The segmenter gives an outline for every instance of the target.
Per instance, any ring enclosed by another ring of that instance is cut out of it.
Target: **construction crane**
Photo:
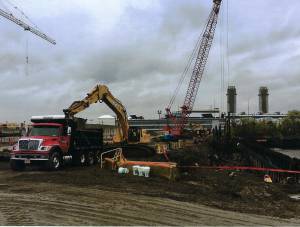
[[[35,28],[22,21],[19,19],[18,19],[10,13],[5,12],[4,10],[0,9],[0,15],[7,19],[24,28],[25,31],[29,31],[43,39],[49,42],[54,45],[56,44],[56,41],[43,33]]]
[[[170,134],[174,136],[178,136],[182,135],[183,130],[188,120],[189,115],[193,109],[194,104],[197,94],[198,90],[203,74],[210,50],[214,36],[215,31],[217,23],[218,16],[220,9],[220,7],[222,0],[213,0],[213,7],[210,14],[204,31],[201,40],[192,73],[186,93],[183,105],[180,112],[179,116],[175,115],[171,112],[171,106],[173,103],[176,93],[172,98],[169,105],[166,109],[167,114],[168,118],[172,120],[172,126],[168,124],[166,128]]]

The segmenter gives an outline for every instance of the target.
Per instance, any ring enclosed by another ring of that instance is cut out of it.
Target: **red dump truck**
[[[28,165],[40,164],[51,170],[59,170],[64,164],[71,163],[75,165],[91,165],[99,162],[101,153],[103,149],[103,133],[101,129],[85,129],[85,120],[80,118],[68,119],[63,115],[49,115],[47,116],[33,116],[31,119],[32,125],[28,132],[26,137],[21,137],[17,143],[13,147],[10,159],[10,165],[13,170],[23,170]]]

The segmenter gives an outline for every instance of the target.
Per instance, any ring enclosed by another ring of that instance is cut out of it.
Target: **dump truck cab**
[[[82,165],[95,164],[99,159],[100,152],[103,148],[103,137],[102,130],[90,130],[84,129],[84,123],[83,119],[76,121],[73,119],[67,119],[62,115],[50,115],[46,116],[35,116],[31,118],[32,124],[26,136],[19,139],[18,143],[14,145],[11,154],[11,169],[18,170],[24,169],[26,165],[39,163],[43,163],[50,169],[55,170],[61,168],[63,164],[72,161],[73,164]]]
[[[29,141],[26,137],[23,139],[19,140],[19,149],[22,149],[31,148],[28,143],[30,142],[33,149],[35,149],[41,151],[48,151],[56,145],[61,148],[62,152],[67,152],[69,148],[70,136],[71,135],[68,135],[66,127],[62,124],[52,123],[36,123],[32,125],[32,127],[28,133],[28,138],[30,138]],[[34,141],[39,141],[37,142],[32,142]]]

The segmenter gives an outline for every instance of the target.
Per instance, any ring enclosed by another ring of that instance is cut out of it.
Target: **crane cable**
[[[14,5],[11,1],[7,0],[5,1],[14,9],[20,13],[22,20],[26,20],[31,24],[37,29],[41,31],[41,29],[25,14],[21,9]],[[29,40],[28,33],[25,33],[26,42],[25,47],[25,76],[29,76]],[[5,7],[5,9],[11,13],[13,13],[12,12]],[[5,6],[4,3],[3,5]],[[1,1],[2,3],[2,0]]]
[[[226,16],[227,14],[226,21],[226,25],[227,23],[226,30],[226,50],[227,66],[227,73],[228,87],[230,83],[230,66],[229,49],[229,2],[230,0],[225,1],[227,2],[226,7]]]
[[[201,37],[201,35],[198,39],[194,48],[191,55],[189,56],[187,64],[185,67],[185,68],[181,75],[180,79],[172,97],[169,103],[168,107],[171,107],[173,104],[179,91],[182,84],[187,75],[187,74],[194,59],[200,43]]]
[[[39,30],[42,31],[29,17],[25,14],[23,10],[18,7],[9,0],[6,0],[12,7],[20,13],[23,18],[21,19],[24,20],[26,19],[29,24],[34,25],[32,26]]]
[[[28,76],[29,76],[29,57],[28,44],[29,46],[28,41],[29,43],[28,38],[28,33],[24,34],[26,35],[26,48],[25,52],[26,58],[25,75]]]
[[[230,81],[230,76],[229,51],[229,4],[229,0],[227,0],[226,3],[225,13],[223,10],[221,11],[220,24],[220,73],[221,71],[220,80],[220,88],[219,92],[220,98],[220,112],[224,112],[225,108],[224,98],[225,94],[225,84],[226,84],[225,80],[227,80],[227,84],[229,87]]]
[[[223,10],[221,10],[220,23],[220,42],[220,87],[219,91],[220,99],[220,112],[223,112],[223,87],[224,69],[224,62],[223,45]]]
[[[198,51],[200,47],[201,40],[205,30],[205,26],[203,26],[203,28],[199,36],[192,52],[188,59],[188,61],[184,69],[184,70],[181,75],[180,79],[174,92],[171,98],[169,103],[168,108],[169,109],[171,108],[177,96],[181,86],[188,73],[188,72],[191,67],[192,62],[194,61]],[[205,24],[207,24],[209,19],[210,18],[207,18]]]
[[[3,1],[4,0],[0,0],[1,7],[2,6],[5,10],[5,11],[10,13],[11,15],[12,13],[8,7],[7,7]]]

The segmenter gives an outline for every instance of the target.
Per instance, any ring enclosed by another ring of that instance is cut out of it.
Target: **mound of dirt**
[[[211,148],[207,145],[195,145],[194,147],[186,149],[176,150],[172,150],[167,153],[168,158],[169,156],[170,161],[175,162],[180,166],[189,166],[202,165],[206,166],[209,165],[210,161],[210,157],[212,152]]]
[[[203,193],[206,193],[207,199],[217,207],[222,208],[230,209],[242,212],[251,212],[282,217],[292,217],[300,211],[300,204],[297,202],[290,199],[288,195],[291,194],[300,193],[300,184],[289,185],[266,183],[263,180],[263,174],[257,174],[235,171],[236,172],[228,171],[200,170],[196,170],[192,172],[183,174],[181,181],[196,185],[204,190]]]
[[[47,183],[51,188],[51,184],[57,184],[86,187],[87,188],[94,188],[116,192],[127,192],[133,194],[151,196],[159,198],[168,198],[174,200],[202,204],[224,209],[248,213],[262,214],[272,216],[289,218],[298,216],[300,212],[300,203],[287,197],[291,192],[295,193],[300,191],[300,185],[295,185],[289,186],[278,184],[268,184],[263,182],[263,176],[259,175],[242,172],[234,172],[207,170],[195,170],[191,172],[183,172],[181,178],[175,182],[156,177],[144,178],[131,175],[119,175],[115,172],[102,169],[98,166],[81,168],[76,167],[68,167],[64,170],[56,172],[34,171],[19,173],[12,177],[7,178],[5,182],[10,185],[16,184],[20,185],[24,182],[32,184]]]

